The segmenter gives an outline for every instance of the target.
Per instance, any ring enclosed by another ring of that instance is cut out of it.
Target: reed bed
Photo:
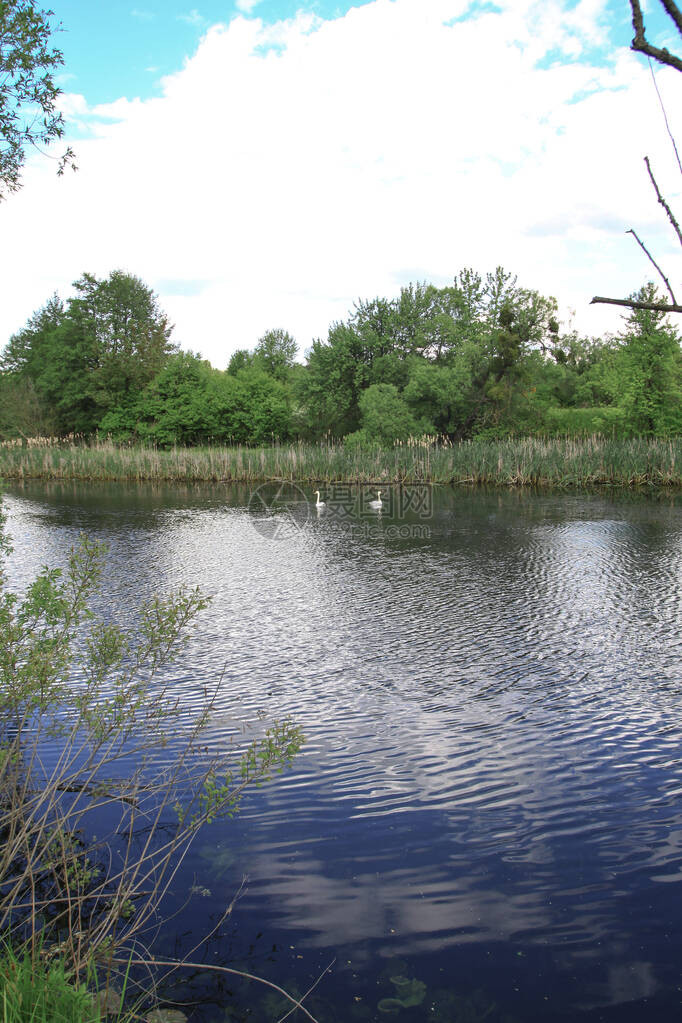
[[[651,486],[682,487],[682,437],[621,439],[591,436],[568,438],[537,438],[475,439],[454,444],[430,439],[416,440],[389,448],[346,446],[341,442],[298,443],[260,448],[215,446],[164,450],[141,446],[120,446],[108,440],[55,442],[51,437],[29,443],[0,442],[0,478],[9,479],[84,480],[98,481],[251,482],[274,480],[307,483],[403,483],[476,484],[565,488],[607,485],[619,487]]]

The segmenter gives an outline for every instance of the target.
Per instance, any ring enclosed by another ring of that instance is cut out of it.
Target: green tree
[[[41,436],[46,437],[55,435],[56,430],[56,420],[50,408],[36,391],[35,386],[31,380],[18,378],[6,373],[0,373],[0,438],[7,439],[19,436],[26,437]]]
[[[131,410],[129,427],[141,438],[165,447],[173,445],[194,445],[208,442],[219,433],[219,425],[217,405],[212,387],[212,380],[218,372],[196,354],[189,352],[178,352],[170,357],[164,367],[146,387]],[[105,419],[102,424],[103,429],[107,428],[109,420]]]
[[[0,200],[20,188],[22,168],[29,148],[41,150],[63,137],[65,120],[58,106],[60,90],[55,83],[55,74],[64,63],[62,51],[51,45],[51,38],[54,30],[50,22],[52,11],[42,9],[31,0],[0,0]],[[73,165],[74,154],[68,147],[58,162],[58,174],[62,174],[67,163]]]
[[[293,337],[287,332],[281,329],[274,329],[266,332],[259,340],[254,351],[254,362],[262,367],[269,375],[278,380],[285,381],[295,363],[298,347]]]
[[[466,400],[468,410],[453,435],[460,438],[493,426],[496,433],[515,428],[507,419],[516,389],[528,384],[528,359],[538,351],[544,356],[550,355],[558,341],[559,331],[555,299],[542,297],[537,291],[518,288],[514,277],[498,267],[494,273],[488,274],[484,283],[476,276],[470,275],[466,286],[472,298],[470,316],[474,341],[467,341],[451,354],[448,364],[455,365],[464,358],[470,365],[470,387]]]
[[[288,439],[291,433],[291,397],[288,388],[256,366],[245,368],[236,375],[216,370],[194,353],[180,352],[171,357],[164,368],[146,388],[131,411],[128,432],[162,446],[203,444],[214,442],[260,445]],[[108,427],[109,417],[103,421],[103,427]]]
[[[309,431],[340,436],[359,430],[362,420],[362,395],[374,385],[395,387],[417,421],[455,438],[492,426],[501,431],[516,402],[516,388],[524,385],[525,361],[535,351],[549,356],[559,338],[555,301],[517,286],[516,278],[499,267],[484,277],[465,267],[451,286],[440,288],[421,283],[405,286],[395,300],[376,299],[357,303],[349,321],[331,326],[326,342],[315,341],[308,357],[308,376],[299,393]],[[535,391],[527,388],[524,392],[529,421],[539,418],[531,408]],[[518,409],[511,418],[516,422]]]
[[[423,421],[433,423],[432,432],[442,435],[452,436],[469,413],[476,351],[474,345],[460,351],[459,357],[446,365],[425,360],[414,360],[411,366],[410,378],[403,392],[403,396],[416,417]]]
[[[256,365],[240,372],[236,378],[237,388],[230,395],[231,407],[229,419],[229,429],[229,438],[238,443],[257,445],[265,445],[277,440],[282,441],[289,439],[291,432],[291,394],[286,385],[266,373]]]
[[[124,420],[146,384],[153,379],[176,348],[170,341],[171,328],[153,292],[138,277],[115,270],[103,281],[88,272],[73,284],[77,294],[64,305],[55,296],[30,319],[26,327],[11,338],[3,354],[3,369],[20,378],[32,381],[38,394],[54,412],[59,432],[93,433],[107,414],[114,413]]]
[[[358,332],[347,324],[337,323],[330,327],[326,343],[318,339],[314,341],[308,356],[307,376],[300,395],[306,411],[306,422],[311,433],[318,436],[329,433],[339,437],[358,429],[360,420],[359,399],[364,388],[369,385],[370,354]]]
[[[97,408],[105,411],[114,406],[126,406],[136,399],[142,389],[161,369],[169,356],[178,350],[170,341],[172,329],[153,292],[137,276],[114,270],[107,279],[101,280],[87,273],[74,283],[78,296],[69,303],[68,322],[72,326],[71,339],[77,335],[81,345],[91,352],[84,389],[92,395]]]
[[[230,375],[235,376],[242,370],[253,365],[253,354],[246,349],[237,349],[232,355],[228,364],[227,371]]]
[[[430,431],[417,421],[407,404],[393,385],[380,383],[372,385],[363,392],[360,398],[361,426],[360,435],[365,439],[389,446],[397,441],[405,441],[410,438]]]
[[[48,301],[43,308],[34,313],[29,319],[25,327],[11,337],[2,354],[0,365],[3,372],[24,377],[36,382],[45,370],[50,358],[49,347],[52,336],[63,321],[65,314],[64,304],[55,293]]]
[[[13,336],[3,352],[0,362],[0,433],[3,437],[52,435],[59,430],[58,417],[54,406],[38,382],[49,361],[50,342],[64,315],[64,306],[55,294],[44,307],[31,317],[26,327]]]
[[[625,328],[619,339],[621,347],[620,356],[616,363],[613,383],[618,405],[624,410],[626,427],[633,433],[659,435],[679,432],[682,428],[682,367],[679,336],[676,330],[665,322],[665,314],[650,308],[634,308],[626,319]],[[649,283],[632,296],[633,300],[650,305],[656,305],[660,300],[653,282]]]

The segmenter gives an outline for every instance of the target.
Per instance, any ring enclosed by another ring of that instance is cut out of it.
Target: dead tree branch
[[[667,48],[659,48],[652,45],[646,38],[642,9],[639,0],[630,0],[633,26],[635,33],[631,46],[632,50],[644,53],[660,63],[674,68],[682,73],[682,60],[669,52]],[[682,13],[672,0],[660,0],[663,6],[682,34]]]
[[[662,205],[666,212],[670,222],[676,233],[681,245],[682,245],[682,234],[680,227],[667,202],[661,194],[651,169],[648,155],[644,159],[650,179],[655,190],[659,204]]]
[[[631,233],[658,272],[664,282],[671,297],[673,305],[676,305],[676,298],[669,282],[662,270],[632,227],[626,233]]]
[[[682,35],[682,13],[675,2],[671,0],[661,0],[662,5],[672,20],[674,21],[678,30]]]
[[[654,303],[625,299],[618,299],[599,296],[594,296],[589,304],[608,304],[622,306],[630,308],[671,313],[682,313],[682,305],[662,303]]]
[[[647,40],[643,14],[640,0],[630,0],[634,37],[631,44],[632,51],[644,53],[648,58],[655,89],[662,109],[667,131],[672,142],[680,171],[682,166],[676,143],[671,131],[666,112],[653,69],[651,59],[682,72],[682,60],[667,49],[654,46]],[[672,304],[639,301],[632,299],[617,299],[600,296],[593,297],[590,304],[608,304],[637,309],[668,313],[682,313],[682,306],[677,304],[673,290],[667,278],[633,228],[626,233],[631,233],[663,280],[672,299]],[[648,156],[644,158],[648,173],[659,203],[664,209],[681,245],[682,245],[682,231],[669,205],[661,193],[653,173]],[[678,32],[682,35],[682,11],[675,0],[659,0],[662,6],[677,28]]]

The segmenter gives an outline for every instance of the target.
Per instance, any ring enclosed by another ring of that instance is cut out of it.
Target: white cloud
[[[58,98],[58,105],[59,109],[66,119],[72,118],[77,116],[80,117],[88,114],[89,110],[87,102],[84,96],[76,93],[63,93]]]
[[[235,5],[238,10],[244,13],[250,13],[257,5],[262,0],[235,0]]]
[[[0,320],[0,342],[56,289],[62,291],[85,269],[104,275],[117,266],[135,272],[158,290],[183,342],[223,366],[234,348],[253,345],[265,329],[279,325],[293,332],[303,348],[349,311],[355,298],[394,294],[416,266],[421,276],[443,282],[467,264],[484,271],[500,263],[519,274],[521,283],[553,295],[578,312],[577,323],[586,332],[620,327],[617,311],[588,306],[593,293],[625,295],[651,276],[647,260],[624,230],[633,225],[674,275],[674,247],[648,183],[641,157],[650,154],[664,191],[675,204],[677,180],[647,67],[625,50],[594,66],[573,58],[598,40],[608,52],[602,0],[583,0],[568,13],[560,0],[500,0],[501,12],[458,21],[468,4],[460,0],[376,0],[329,22],[306,14],[273,26],[239,16],[208,31],[182,70],[162,80],[163,96],[145,101],[122,99],[90,110],[91,138],[77,141],[79,173],[57,180],[45,160],[29,164],[24,191],[0,207],[4,291]],[[663,72],[658,76],[673,119],[678,78]],[[190,281],[186,293],[163,294],[163,281]],[[73,99],[73,109],[83,117],[81,99]]]

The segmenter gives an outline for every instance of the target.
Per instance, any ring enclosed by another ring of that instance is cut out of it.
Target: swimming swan
[[[315,492],[317,500],[316,501],[316,507],[318,508],[322,508],[326,507],[326,503],[321,501],[320,500],[320,494],[319,490],[315,491]]]
[[[381,499],[381,492],[380,489],[377,493],[377,499],[369,502],[369,507],[376,509],[380,509],[383,507],[383,503]]]

